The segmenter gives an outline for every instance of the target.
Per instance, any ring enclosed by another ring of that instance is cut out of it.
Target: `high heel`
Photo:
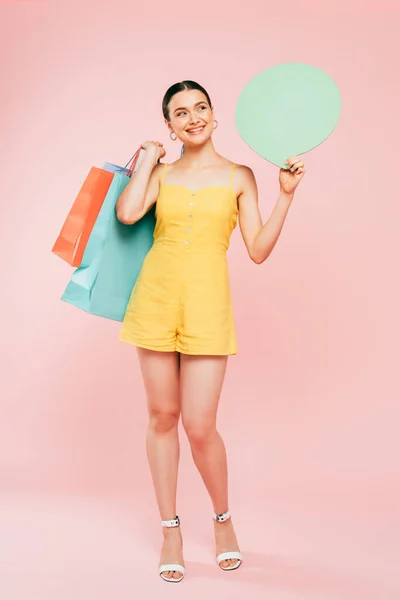
[[[164,564],[159,566],[159,573],[162,578],[163,579],[168,582],[174,582],[178,583],[183,579],[185,571],[185,566],[178,564],[174,564]],[[171,520],[165,521],[161,521],[162,526],[170,528],[171,527],[176,527],[180,526],[180,521],[177,515],[176,518]],[[181,572],[182,576],[179,578],[169,578],[164,576],[163,573],[167,571],[174,571]]]
[[[217,563],[220,568],[225,571],[237,569],[241,565],[242,561],[242,554],[238,551],[230,551],[224,552],[219,554],[216,558]],[[228,509],[225,513],[219,514],[214,513],[213,518],[218,522],[224,522],[231,517],[231,513]],[[230,559],[236,559],[237,561],[235,564],[227,567],[222,567],[220,563],[225,560],[229,560]]]

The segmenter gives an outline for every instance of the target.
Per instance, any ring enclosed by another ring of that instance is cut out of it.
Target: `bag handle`
[[[134,173],[139,156],[142,149],[142,147],[141,146],[129,160],[127,163],[124,168],[128,168],[128,165],[132,162],[131,166],[130,166],[126,175],[131,178],[133,173]],[[160,159],[158,159],[158,164],[160,161]]]
[[[142,147],[140,146],[136,152],[134,154],[129,160],[125,166],[124,168],[128,168],[128,166],[132,161],[132,163],[128,170],[127,177],[131,177],[135,169]],[[184,152],[184,144],[182,144],[181,151],[181,157],[183,156]],[[160,163],[160,159],[158,159],[157,163]]]
[[[127,177],[131,177],[135,169],[139,156],[141,148],[140,146],[137,151],[134,154],[129,160],[125,166],[125,168],[128,168],[128,166],[132,161],[132,163],[128,170]]]

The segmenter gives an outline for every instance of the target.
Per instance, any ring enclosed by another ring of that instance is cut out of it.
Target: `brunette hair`
[[[176,83],[169,87],[164,96],[162,103],[162,108],[163,114],[165,119],[170,120],[168,104],[169,105],[172,97],[177,93],[184,90],[198,90],[202,92],[206,97],[208,103],[211,109],[211,100],[207,92],[201,85],[194,81],[187,80]]]

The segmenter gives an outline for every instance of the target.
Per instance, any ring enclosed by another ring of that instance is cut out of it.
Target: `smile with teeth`
[[[189,130],[189,128],[187,131],[189,134],[196,135],[202,132],[204,128],[204,126],[200,126],[202,127],[199,127],[192,129]]]

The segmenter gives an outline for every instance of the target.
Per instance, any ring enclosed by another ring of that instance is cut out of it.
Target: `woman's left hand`
[[[304,168],[304,162],[300,160],[297,156],[294,156],[289,158],[284,162],[291,168],[287,170],[283,169],[280,169],[279,176],[279,180],[281,191],[287,194],[293,194],[296,188],[306,172]]]

